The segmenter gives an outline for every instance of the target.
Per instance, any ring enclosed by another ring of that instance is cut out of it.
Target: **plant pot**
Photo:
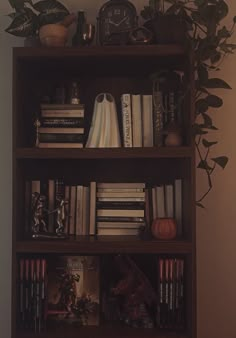
[[[37,47],[41,45],[40,42],[40,40],[38,36],[28,36],[30,37],[26,37],[24,41],[24,46],[27,47]]]
[[[175,15],[163,15],[147,21],[143,25],[148,29],[152,31],[154,37],[153,39],[153,43],[161,44],[182,43],[185,41],[186,37],[186,26],[184,22],[179,16]]]
[[[68,28],[60,24],[49,24],[42,26],[39,31],[39,36],[41,44],[45,46],[52,47],[62,47],[66,44],[68,36]]]

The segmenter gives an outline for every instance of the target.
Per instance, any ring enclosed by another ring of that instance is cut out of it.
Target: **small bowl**
[[[68,28],[60,24],[47,24],[42,26],[39,30],[39,36],[41,44],[45,46],[54,47],[62,47],[66,44],[68,36]]]

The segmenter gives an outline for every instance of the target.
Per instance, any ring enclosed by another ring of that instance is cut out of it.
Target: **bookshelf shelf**
[[[79,336],[85,338],[89,338],[94,337],[99,338],[108,337],[121,338],[119,337],[127,338],[131,337],[140,338],[144,336],[147,338],[191,338],[186,332],[174,332],[176,333],[166,331],[165,333],[157,330],[151,329],[141,330],[143,329],[135,329],[123,328],[115,326],[109,327],[105,326],[99,328],[99,329],[95,327],[79,328],[75,331],[69,328],[57,330],[48,330],[47,332],[43,332],[37,335],[38,338],[51,338],[53,333],[53,337],[60,338],[68,337],[72,338],[76,338]],[[36,336],[31,333],[23,333],[19,332],[16,336],[16,338],[33,338]]]
[[[119,159],[123,159],[156,158],[191,158],[194,154],[192,147],[173,147],[151,148],[145,148],[98,148],[68,149],[50,149],[28,148],[17,148],[15,152],[16,159],[112,159],[110,158]]]
[[[180,254],[191,254],[193,249],[191,242],[178,240],[172,241],[142,240],[134,236],[102,236],[98,238],[82,236],[73,239],[62,241],[63,240],[47,241],[36,241],[32,240],[24,241],[18,241],[16,244],[15,249],[17,253],[50,253],[91,254],[126,253],[136,253],[157,254],[159,253],[170,254],[174,252]]]

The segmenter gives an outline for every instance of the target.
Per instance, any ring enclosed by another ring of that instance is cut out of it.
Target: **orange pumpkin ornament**
[[[152,234],[155,238],[160,239],[170,240],[175,238],[177,233],[177,228],[176,221],[172,218],[155,218],[152,223],[151,230]]]

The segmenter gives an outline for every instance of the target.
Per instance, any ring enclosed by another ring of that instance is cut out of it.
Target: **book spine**
[[[153,145],[153,108],[152,95],[142,95],[142,117],[143,125],[142,123],[143,130],[142,135],[143,133],[143,146],[146,147],[152,147]]]
[[[155,91],[153,97],[153,128],[154,142],[154,146],[155,146],[159,147],[163,145],[163,107],[162,98],[163,100],[162,92],[158,91]]]
[[[133,94],[132,97],[132,117],[133,137],[133,147],[142,147],[142,124],[141,105],[141,95],[139,94]]]
[[[38,146],[40,148],[83,148],[83,143],[77,142],[78,143],[66,142],[68,143],[59,142],[53,143],[55,142],[42,142],[44,143],[39,143]]]
[[[97,183],[97,188],[99,189],[103,188],[102,189],[144,189],[145,187],[145,183],[136,183],[138,182],[132,183],[113,183],[105,183],[101,182],[103,183]],[[121,190],[123,191],[125,190]]]
[[[123,141],[124,147],[131,147],[133,146],[132,137],[132,124],[131,105],[131,95],[129,94],[122,94],[121,99],[122,113],[123,133]]]
[[[48,110],[44,109],[42,110],[41,111],[41,116],[44,117],[53,117],[57,118],[60,117],[66,118],[70,117],[77,118],[83,118],[84,116],[84,111],[83,109],[73,110],[62,110],[64,109],[56,110]]]
[[[83,134],[84,132],[84,128],[71,128],[73,127],[67,128],[68,127],[64,128],[60,127],[61,128],[53,127],[39,127],[38,132],[39,130],[39,134],[60,134],[58,135],[65,134],[65,135],[72,134]]]
[[[39,142],[42,143],[51,143],[49,142],[56,143],[73,143],[77,142],[80,143],[84,141],[84,135],[82,134],[62,134],[56,133],[58,134],[50,133],[39,133]]]
[[[138,217],[144,217],[144,210],[120,209],[97,209],[97,216],[100,217]]]
[[[84,118],[41,118],[40,123],[41,123],[41,127],[46,128],[80,128],[84,127]]]
[[[89,234],[91,235],[95,235],[96,231],[96,182],[92,181],[91,183],[90,181],[90,213],[89,230]]]

